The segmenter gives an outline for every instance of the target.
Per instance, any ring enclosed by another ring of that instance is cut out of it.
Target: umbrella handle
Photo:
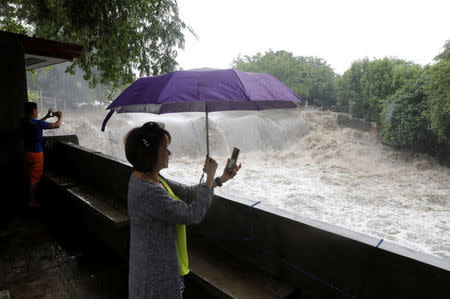
[[[104,132],[105,130],[106,125],[109,120],[114,112],[116,111],[114,110],[110,110],[104,120],[102,124],[101,131]]]
[[[207,152],[208,157],[209,155],[209,126],[208,109],[208,102],[205,101],[205,105],[206,119],[206,140]]]
[[[206,119],[206,140],[207,152],[207,156],[209,156],[209,127],[208,108],[208,102],[205,101],[205,105]],[[202,171],[202,173],[199,184],[201,184],[203,180],[205,171]]]

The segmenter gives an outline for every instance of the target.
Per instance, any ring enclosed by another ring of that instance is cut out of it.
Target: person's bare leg
[[[36,197],[37,183],[31,183],[30,186],[29,203],[29,207],[31,208],[35,207],[39,207],[41,205],[37,202]]]

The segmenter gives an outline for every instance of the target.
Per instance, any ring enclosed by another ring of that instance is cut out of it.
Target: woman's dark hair
[[[143,126],[132,129],[125,137],[125,152],[127,160],[132,164],[135,170],[143,172],[150,172],[154,170],[158,156],[158,149],[166,136],[171,140],[169,132],[164,129],[163,125],[155,122],[146,122]]]
[[[34,109],[37,109],[37,104],[34,102],[26,102],[24,105],[24,112],[26,116],[27,116],[32,113]]]

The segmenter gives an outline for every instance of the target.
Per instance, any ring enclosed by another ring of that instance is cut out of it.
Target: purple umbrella
[[[120,113],[143,112],[158,114],[181,112],[206,112],[206,126],[207,152],[209,156],[208,112],[238,110],[260,110],[294,108],[303,100],[284,84],[274,77],[268,74],[253,73],[230,69],[198,69],[185,71],[177,71],[162,75],[150,77],[140,78],[132,84],[124,91],[106,108],[110,110],[102,125],[103,132],[107,122],[114,112]]]

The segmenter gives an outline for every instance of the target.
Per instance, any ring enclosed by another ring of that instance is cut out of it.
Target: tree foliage
[[[35,92],[42,92],[45,96],[49,96],[67,100],[67,102],[75,106],[82,104],[90,104],[97,103],[108,104],[110,99],[109,95],[115,97],[125,88],[120,87],[113,90],[112,84],[105,85],[99,84],[94,88],[90,88],[88,82],[83,79],[82,70],[77,69],[74,75],[67,74],[65,71],[67,64],[58,64],[51,67],[38,69],[33,73],[27,72],[27,79],[29,90],[33,91],[39,99],[39,95]],[[29,98],[32,93],[28,92]],[[32,99],[36,99],[34,95]]]
[[[37,92],[33,92],[28,89],[28,101],[31,102],[37,103],[39,99],[39,94]]]
[[[297,56],[296,58],[292,53],[285,51],[279,51],[275,52],[271,50],[263,54],[259,53],[253,56],[249,56],[239,57],[234,60],[232,67],[244,71],[250,72],[269,73],[284,83],[302,98],[311,102],[326,106],[330,106],[334,104],[335,100],[334,87],[334,80],[335,74],[331,67],[322,58]]]
[[[49,1],[23,0],[3,0],[0,5],[0,25],[3,30],[21,33],[25,30],[37,37],[79,44],[85,47],[81,56],[66,70],[74,74],[77,67],[84,71],[84,79],[88,80],[93,87],[98,83],[121,85],[134,81],[134,70],[138,71],[141,76],[158,74],[171,71],[176,67],[177,48],[181,48],[185,45],[182,30],[188,27],[179,18],[176,0],[53,0]]]
[[[381,115],[382,133],[385,138],[391,145],[405,147],[419,147],[424,148],[436,142],[435,136],[430,130],[430,122],[425,113],[427,106],[427,101],[426,88],[429,78],[427,72],[424,72],[419,78],[408,81],[391,96],[385,102]]]
[[[363,100],[361,79],[362,79],[366,66],[369,62],[367,58],[362,60],[354,61],[349,69],[341,76],[336,79],[336,87],[337,105],[339,108],[339,110],[357,114],[362,112],[368,110],[368,104]]]
[[[362,115],[366,120],[375,121],[379,121],[381,111],[387,98],[392,95],[409,80],[416,78],[420,74],[422,70],[420,66],[403,60],[392,58],[376,59],[371,61],[366,58],[365,59],[353,62],[350,68],[341,76],[336,84],[338,101],[342,106],[347,107],[353,113]]]
[[[431,122],[431,126],[433,130],[437,134],[440,141],[450,144],[450,41],[446,41],[444,52],[436,57],[437,63],[431,67],[429,84],[427,88],[427,92],[429,96],[428,105],[428,116]]]

